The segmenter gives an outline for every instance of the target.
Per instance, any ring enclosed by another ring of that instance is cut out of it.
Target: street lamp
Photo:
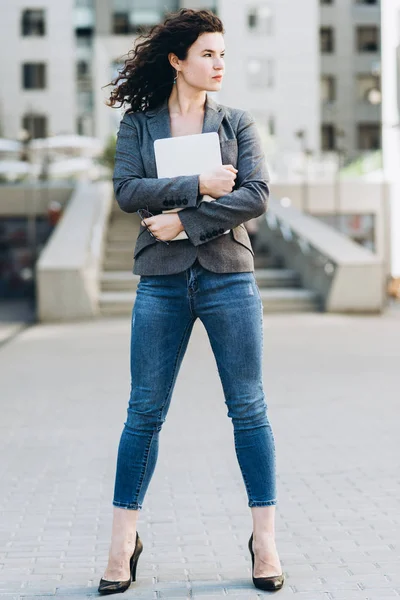
[[[368,91],[367,98],[369,102],[369,103],[375,106],[381,104],[382,98],[382,94],[380,90],[376,88],[372,88]]]
[[[343,139],[345,136],[345,131],[337,127],[335,129],[335,149],[337,157],[337,165],[335,181],[334,190],[334,220],[335,226],[340,232],[341,228],[340,226],[341,208],[341,185],[340,174],[342,163],[342,157],[345,157],[346,152],[345,148],[337,143],[338,138]]]
[[[295,136],[300,140],[301,144],[301,150],[303,154],[304,160],[304,174],[302,190],[302,210],[305,214],[309,212],[309,193],[308,170],[309,159],[314,152],[307,147],[307,132],[304,130],[299,130],[295,132]]]
[[[31,260],[33,266],[36,259],[36,211],[35,192],[32,188],[33,184],[30,175],[30,171],[28,171],[28,180],[25,184],[25,195],[24,193],[27,218],[27,235],[28,243],[31,253]],[[23,127],[19,132],[17,136],[22,145],[20,159],[27,162],[30,167],[30,143],[33,137],[31,131]],[[29,193],[32,189],[32,194]],[[29,198],[30,195],[33,197]]]

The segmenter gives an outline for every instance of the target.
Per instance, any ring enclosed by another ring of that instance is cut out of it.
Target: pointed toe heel
[[[253,533],[252,533],[248,543],[248,545],[252,561],[252,580],[255,587],[262,590],[267,591],[277,591],[282,588],[285,580],[285,576],[283,572],[279,576],[263,577],[256,578],[253,576],[254,570],[254,553],[252,547],[253,537]]]
[[[130,578],[125,581],[109,581],[101,578],[98,589],[99,594],[103,595],[107,595],[117,593],[123,593],[130,587],[131,583],[136,581],[136,573],[138,560],[140,555],[143,550],[143,545],[141,541],[137,532],[136,533],[136,540],[135,549],[130,559]]]

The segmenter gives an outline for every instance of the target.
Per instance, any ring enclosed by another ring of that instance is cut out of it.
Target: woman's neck
[[[191,114],[197,114],[200,112],[204,112],[205,107],[206,95],[206,91],[194,91],[191,93],[187,90],[183,90],[180,85],[174,85],[168,101],[169,114],[183,117],[188,116]]]

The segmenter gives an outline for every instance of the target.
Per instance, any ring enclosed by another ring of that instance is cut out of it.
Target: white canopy
[[[27,174],[32,171],[32,165],[26,162],[22,161],[4,160],[0,160],[0,174],[12,176]]]
[[[92,155],[100,153],[103,148],[102,142],[97,138],[86,136],[74,135],[60,135],[47,138],[40,138],[32,140],[29,147],[34,151],[39,150],[82,150],[87,151]]]
[[[0,138],[0,151],[5,152],[17,152],[21,151],[21,143],[17,141],[3,138]]]

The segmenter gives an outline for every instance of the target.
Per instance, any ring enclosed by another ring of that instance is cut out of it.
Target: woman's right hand
[[[199,189],[201,195],[208,195],[215,199],[219,198],[229,193],[233,190],[238,170],[231,165],[223,165],[210,172],[199,175]]]

